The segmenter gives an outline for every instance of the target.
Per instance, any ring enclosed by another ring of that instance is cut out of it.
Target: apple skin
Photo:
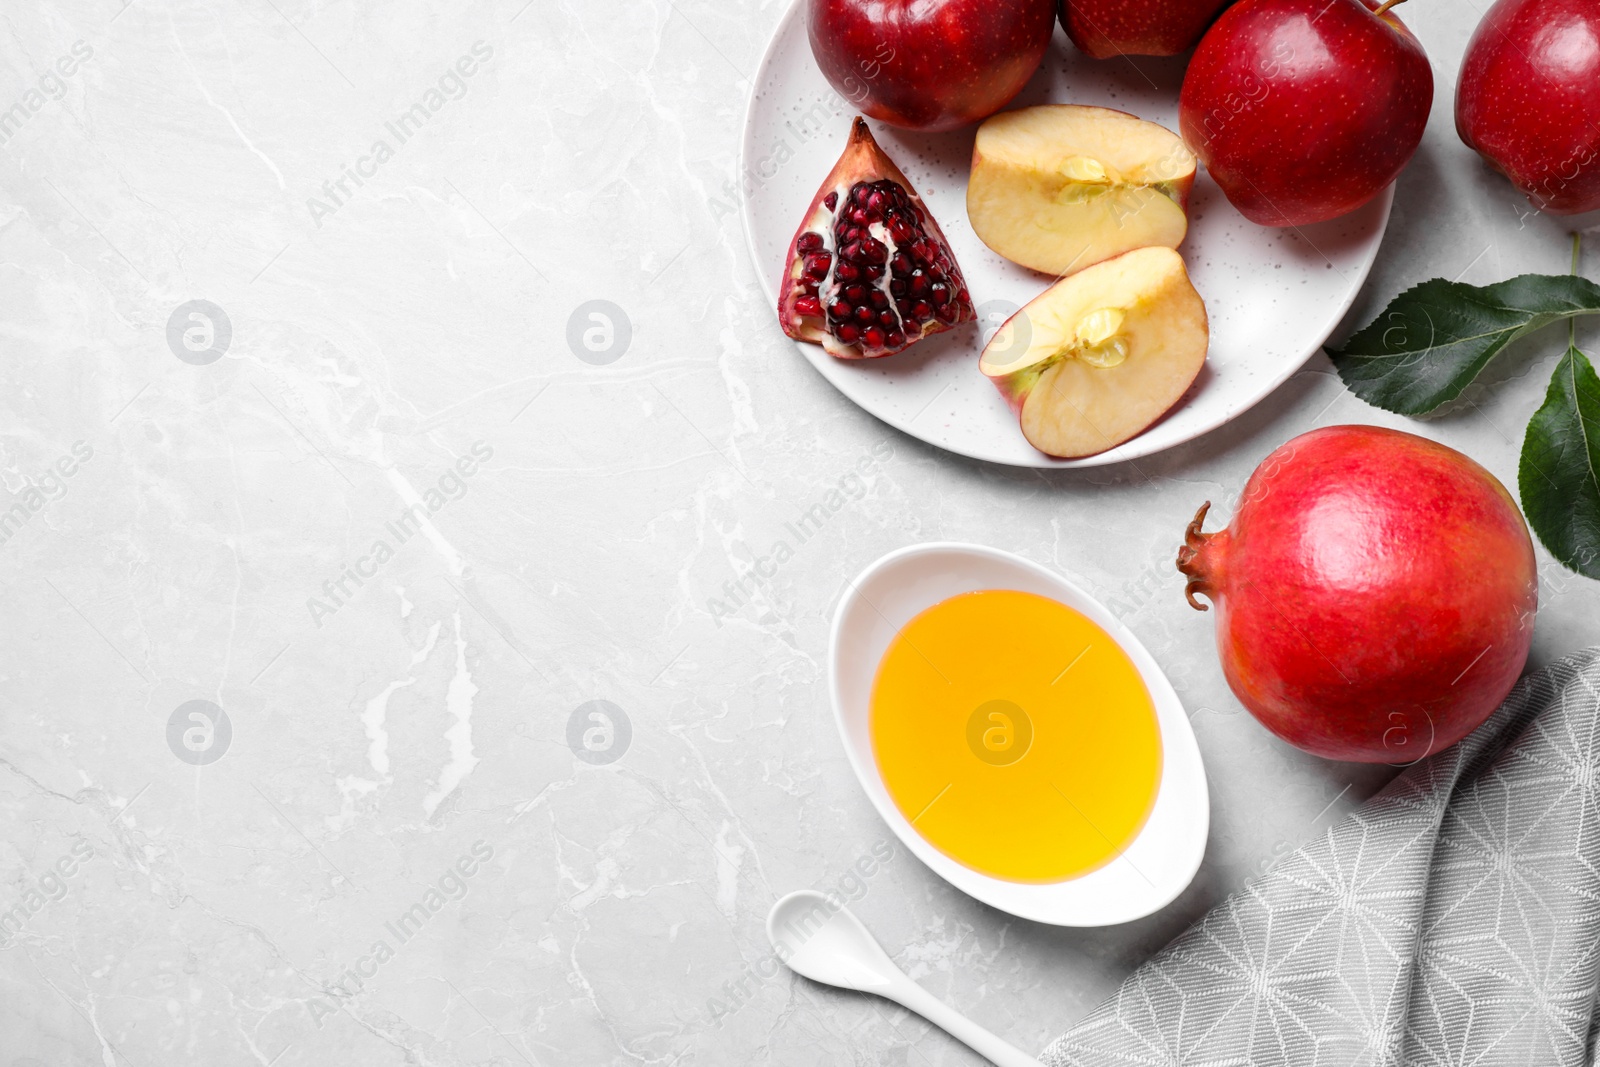
[[[1226,680],[1245,707],[1277,737],[1325,759],[1405,764],[1454,744],[1486,720],[1511,691],[1528,657],[1537,609],[1538,577],[1532,540],[1515,502],[1497,479],[1470,458],[1448,447],[1408,433],[1366,425],[1316,429],[1281,446],[1252,473],[1229,528],[1209,535],[1199,532],[1205,509],[1197,516],[1177,565],[1191,579],[1188,593],[1208,596],[1216,607],[1216,638]]]
[[[859,110],[892,126],[928,131],[950,130],[979,121],[1004,107],[1030,80],[1047,50],[1055,25],[1056,0],[807,0],[808,33],[814,56],[830,84]]]
[[[1180,54],[1195,46],[1221,10],[1233,0],[1061,0],[1060,22],[1074,44],[1087,55],[1101,59],[1125,55],[1171,56]]]
[[[1456,124],[1462,140],[1508,177],[1537,209],[1561,216],[1600,209],[1600,7],[1591,0],[1499,0],[1483,19],[1469,44],[1462,67],[1456,103]]]
[[[1241,0],[1226,10],[1201,41],[1189,65],[1180,96],[1180,132],[1230,200],[1248,219],[1266,226],[1302,226],[1337,218],[1364,205],[1392,183],[1415,153],[1426,126],[1434,91],[1432,70],[1423,48],[1392,11],[1376,17],[1377,0]]]
[[[1042,377],[1049,364],[1035,363],[1022,368],[1005,375],[990,379],[1013,414],[1020,416],[1027,400]]]

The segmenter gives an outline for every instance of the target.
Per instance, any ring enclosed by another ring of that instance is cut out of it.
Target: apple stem
[[[1406,0],[1386,0],[1374,12],[1374,16],[1381,17],[1392,8],[1402,3],[1406,2]]]

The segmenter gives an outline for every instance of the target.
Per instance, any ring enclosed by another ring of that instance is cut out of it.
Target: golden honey
[[[1012,590],[988,590],[958,595],[921,612],[896,635],[880,663],[872,691],[870,725],[874,756],[889,794],[902,814],[933,847],[972,870],[1012,882],[1051,883],[1078,877],[1111,862],[1136,838],[1154,803],[1163,765],[1160,733],[1152,699],[1132,661],[1112,637],[1084,615],[1052,599]]]

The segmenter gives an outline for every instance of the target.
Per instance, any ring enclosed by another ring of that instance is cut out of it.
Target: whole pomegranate
[[[1250,478],[1230,528],[1212,535],[1201,532],[1209,503],[1196,514],[1178,558],[1190,604],[1203,611],[1194,594],[1206,595],[1218,609],[1216,634],[1224,671],[1232,690],[1256,718],[1285,741],[1324,758],[1375,763],[1406,763],[1441,750],[1477,728],[1508,695],[1527,659],[1537,606],[1536,561],[1526,525],[1512,498],[1494,476],[1463,454],[1418,436],[1375,427],[1341,426],[1312,431],[1287,443],[1266,459]]]

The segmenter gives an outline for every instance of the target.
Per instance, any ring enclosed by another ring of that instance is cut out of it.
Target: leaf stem
[[[1374,11],[1375,17],[1381,17],[1392,8],[1402,3],[1406,2],[1406,0],[1387,0],[1381,6]]]
[[[1573,245],[1571,274],[1576,277],[1579,273],[1581,250],[1581,232],[1576,231],[1572,235]],[[1576,324],[1577,316],[1573,315],[1569,320],[1569,348],[1576,348]]]

